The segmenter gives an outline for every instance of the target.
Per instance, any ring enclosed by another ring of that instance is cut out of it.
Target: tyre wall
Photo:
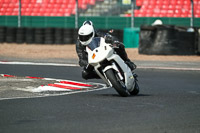
[[[199,33],[197,28],[194,28],[194,32],[189,31],[189,28],[185,27],[180,27],[168,25],[159,25],[155,26],[142,26],[140,27],[139,44],[139,53],[141,54],[154,55],[194,55],[199,53],[198,49],[199,37]]]
[[[16,43],[20,44],[24,43],[29,44],[73,44],[76,42],[77,36],[77,30],[73,29],[55,28],[28,28],[30,27],[25,28],[7,27],[0,27],[0,43]]]
[[[31,28],[27,27],[25,28],[7,27],[0,27],[0,43],[16,43],[20,44],[24,43],[29,44],[75,44],[77,40],[78,31],[77,29],[65,28]],[[118,40],[122,42],[123,40],[123,30],[115,30],[113,34],[112,35],[118,38]],[[97,30],[103,34],[104,34],[108,32],[108,30],[103,29]]]

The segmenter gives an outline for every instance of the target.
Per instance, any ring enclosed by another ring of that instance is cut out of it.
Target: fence
[[[164,24],[171,25],[186,26],[190,26],[190,18],[191,14],[190,7],[190,0],[182,0],[183,4],[174,0],[134,0],[134,12],[133,11],[130,2],[133,0],[78,0],[78,15],[79,13],[78,21],[79,27],[84,20],[92,20],[94,23],[96,28],[101,29],[111,29],[109,28],[118,29],[122,29],[126,28],[131,27],[131,13],[135,14],[134,23],[134,27],[139,27],[142,25],[149,25],[153,23],[157,19],[161,19]],[[21,19],[21,27],[54,27],[71,28],[75,28],[75,23],[76,0],[33,0],[35,1],[27,0],[22,0]],[[5,26],[18,27],[18,9],[19,7],[18,0],[14,0],[10,3],[7,1],[0,1],[0,26]],[[194,8],[195,6],[194,16],[197,18],[194,18],[194,26],[196,27],[200,25],[200,15],[199,17],[200,9],[200,3],[198,0],[194,0]],[[48,9],[52,7],[54,9]]]
[[[52,17],[34,16],[22,16],[21,26],[24,27],[41,27],[39,28],[45,27],[49,27],[70,28],[74,28],[75,26],[75,20],[73,16],[69,17]],[[125,17],[111,16],[103,17],[93,16],[89,17],[85,16],[80,16],[79,19],[79,26],[81,25],[84,20],[92,20],[94,24],[97,29],[123,29],[129,27],[131,27],[131,18],[129,17]],[[169,25],[188,26],[190,25],[190,18],[169,18],[165,17],[161,18],[153,17],[136,17],[135,20],[135,24],[134,22],[135,27],[139,27],[142,25],[150,25],[157,19],[163,20],[163,24]],[[17,22],[18,17],[16,16],[0,16],[0,26],[17,27],[18,23]],[[200,18],[195,18],[194,25],[195,27],[199,27],[200,23]]]

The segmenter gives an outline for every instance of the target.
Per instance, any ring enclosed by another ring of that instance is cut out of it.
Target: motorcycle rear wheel
[[[120,96],[125,97],[129,96],[130,94],[126,88],[126,87],[122,81],[118,80],[117,75],[113,70],[114,69],[110,69],[105,72],[105,73],[107,77],[113,86],[113,88],[117,91]]]

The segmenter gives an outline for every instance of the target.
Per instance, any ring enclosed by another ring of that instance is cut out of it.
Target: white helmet
[[[95,35],[93,26],[88,24],[84,25],[82,25],[79,30],[78,33],[78,37],[82,45],[86,45],[85,46],[89,44],[92,40],[94,36]]]
[[[89,20],[85,21],[84,20],[83,25],[85,25],[87,24],[93,26],[93,22]]]

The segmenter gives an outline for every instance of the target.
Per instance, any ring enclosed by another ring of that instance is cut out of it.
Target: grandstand
[[[191,4],[190,0],[137,0],[136,3],[137,6],[142,7],[138,10],[135,10],[134,12],[136,17],[191,17]],[[196,17],[200,17],[200,1],[198,0],[194,0],[194,16]]]
[[[21,10],[21,15],[24,16],[67,16],[74,15],[75,13],[75,9],[76,1],[74,0],[21,0],[22,7]],[[19,4],[18,0],[0,0],[0,15],[4,15],[13,16],[18,15],[18,12]],[[79,6],[77,6],[81,9],[86,9],[88,5],[93,5],[95,4],[95,0],[79,0]]]
[[[191,9],[190,0],[136,0],[136,4],[137,8],[134,11],[135,17],[191,17]],[[21,11],[21,15],[24,16],[71,16],[75,14],[76,2],[76,0],[21,0],[22,6]],[[132,11],[130,9],[130,5],[126,11],[121,9],[120,7],[119,9],[119,4],[122,0],[79,0],[79,4],[78,4],[80,15],[81,16],[92,16],[111,15],[115,14],[114,15],[130,17],[130,15]],[[19,4],[19,0],[0,0],[0,16],[17,16],[19,11],[18,12]],[[194,0],[194,17],[200,18],[200,1],[198,0]]]

